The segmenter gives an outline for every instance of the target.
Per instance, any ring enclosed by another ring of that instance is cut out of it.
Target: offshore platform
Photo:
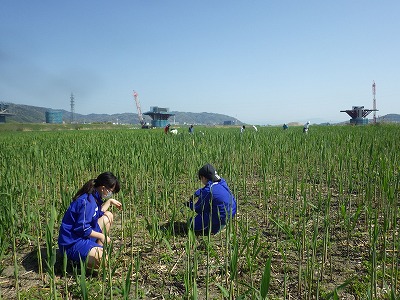
[[[150,111],[144,113],[144,115],[149,115],[152,119],[151,123],[152,127],[164,127],[169,123],[168,119],[172,116],[176,115],[174,114],[169,112],[169,109],[156,106],[152,107],[150,107]]]
[[[376,111],[378,111],[376,108],[376,85],[374,81],[373,82],[372,86],[373,102],[373,109],[365,109],[364,106],[353,106],[351,110],[342,110],[339,112],[345,112],[351,117],[350,122],[350,124],[355,125],[361,125],[368,124],[368,120],[369,121],[366,117],[372,112],[374,112],[373,119],[373,123],[376,124]]]
[[[152,121],[151,122],[151,127],[163,128],[164,127],[169,123],[168,119],[172,116],[176,115],[174,114],[169,112],[168,108],[157,107],[159,106],[150,107],[150,111],[146,112],[142,114],[141,109],[140,101],[139,100],[138,93],[135,91],[133,91],[133,94],[137,108],[139,121],[143,129],[144,128],[149,128],[149,127],[146,123],[143,117],[143,115],[147,115],[151,117]]]

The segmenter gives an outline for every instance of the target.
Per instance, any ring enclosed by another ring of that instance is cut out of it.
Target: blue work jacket
[[[91,194],[84,194],[80,196],[72,202],[63,217],[59,232],[58,243],[61,248],[67,248],[71,246],[80,239],[89,239],[89,236],[93,230],[101,232],[100,226],[98,224],[98,220],[104,213],[101,209],[103,202],[101,197],[97,191],[95,191]]]
[[[235,198],[231,192],[225,180],[222,177],[221,180],[217,182],[208,181],[206,185],[202,188],[198,189],[193,195],[198,198],[197,202],[189,201],[188,206],[198,214],[211,214],[212,222],[214,224],[220,224],[224,225],[229,218],[235,216],[236,212],[236,202]]]

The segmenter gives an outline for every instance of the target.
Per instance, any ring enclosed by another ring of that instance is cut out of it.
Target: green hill
[[[216,125],[222,124],[227,120],[239,125],[243,123],[242,122],[232,117],[226,115],[213,113],[204,112],[198,113],[173,111],[174,116],[169,119],[171,123],[184,124],[193,124]],[[6,118],[7,123],[45,123],[45,112],[53,109],[49,108],[8,103],[8,112],[14,115]],[[74,117],[75,122],[80,123],[108,123],[131,124],[139,124],[138,115],[134,113],[108,114],[92,114],[84,115],[76,113],[75,112]],[[63,122],[67,123],[71,123],[71,112],[64,110],[60,110],[63,114]],[[145,120],[150,123],[151,119],[145,115]]]

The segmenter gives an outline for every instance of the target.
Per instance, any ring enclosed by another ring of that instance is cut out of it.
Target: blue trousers
[[[210,214],[208,213],[202,213],[204,214],[199,214],[189,220],[191,228],[196,232],[203,232],[203,234],[208,234],[210,230],[212,234],[216,234],[217,233],[224,228],[226,224],[226,220],[220,220],[218,217],[218,220],[212,220],[210,225]]]

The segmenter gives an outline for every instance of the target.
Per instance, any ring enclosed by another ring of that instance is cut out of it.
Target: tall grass
[[[14,285],[0,284],[2,294],[13,289],[16,299],[23,293],[33,293],[40,287],[20,285],[23,256],[35,252],[38,262],[34,273],[43,282],[40,288],[49,289],[49,297],[58,298],[97,296],[104,299],[152,298],[166,294],[172,299],[210,299],[225,297],[233,299],[237,297],[322,299],[342,295],[363,299],[385,299],[399,295],[399,227],[398,206],[400,173],[398,127],[389,125],[355,127],[343,126],[325,127],[313,126],[307,135],[302,134],[301,128],[290,128],[285,131],[277,127],[265,127],[256,132],[248,130],[241,136],[238,128],[198,128],[193,136],[184,131],[176,136],[165,135],[162,130],[132,130],[128,129],[45,132],[3,132],[0,137],[1,169],[0,195],[2,202],[0,209],[0,277],[8,265],[16,267],[11,279]],[[123,202],[124,212],[115,212],[115,223],[109,234],[113,242],[105,250],[110,258],[96,274],[81,273],[70,276],[67,262],[55,261],[57,231],[63,214],[76,190],[85,182],[108,169],[121,178],[122,192],[116,197]],[[214,164],[221,176],[225,177],[238,202],[238,215],[222,234],[214,236],[199,237],[190,232],[184,235],[174,230],[174,223],[187,221],[189,215],[180,213],[183,203],[200,184],[196,171],[206,162]],[[46,248],[46,259],[41,256],[41,247]],[[41,268],[44,261],[46,268],[45,273]]]

